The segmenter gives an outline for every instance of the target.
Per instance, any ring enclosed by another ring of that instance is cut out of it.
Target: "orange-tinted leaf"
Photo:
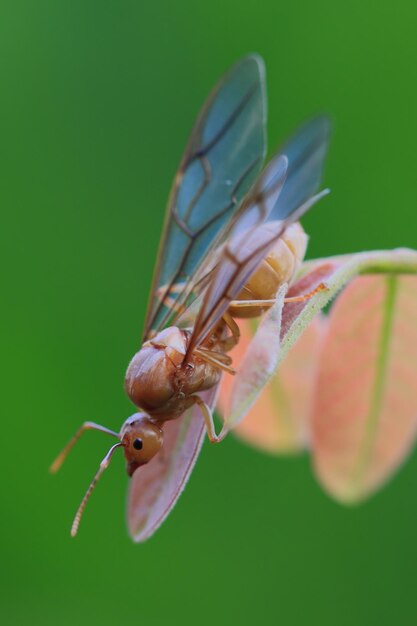
[[[127,514],[129,531],[135,542],[142,542],[149,538],[160,526],[172,509],[184,488],[198,456],[205,436],[205,425],[200,410],[196,407],[188,411],[180,418],[164,423],[164,444],[160,453],[154,457],[150,463],[138,469],[132,477],[128,498],[128,507]],[[210,406],[214,404],[216,393],[216,388],[201,395]]]
[[[318,316],[302,335],[265,388],[259,398],[243,420],[234,431],[237,436],[252,445],[271,453],[293,453],[305,448],[309,440],[309,413],[311,406],[315,368],[319,343],[322,318]]]
[[[259,324],[252,341],[249,342],[240,361],[236,362],[237,374],[233,380],[228,410],[223,413],[224,426],[223,431],[233,429],[240,423],[259,396],[267,383],[274,373],[277,367],[280,349],[280,337],[281,319],[284,300],[288,285],[283,285],[278,292],[274,306],[269,310]]]
[[[300,272],[301,278],[289,289],[288,296],[297,295],[308,292],[320,282],[324,282],[328,290],[322,291],[309,300],[301,303],[286,304],[283,311],[281,329],[281,348],[279,362],[283,360],[302,332],[322,308],[326,306],[349,282],[359,274],[392,273],[417,273],[417,251],[403,248],[394,250],[384,251],[366,252],[310,261],[303,264]]]
[[[321,355],[313,409],[312,424],[314,467],[320,481],[331,494],[343,502],[353,502],[361,500],[385,482],[405,458],[415,440],[417,429],[417,276],[386,274],[356,278],[344,291],[333,306],[329,318],[329,324]]]
[[[319,321],[306,330],[299,323],[292,343],[299,342],[276,373],[281,359],[281,341],[285,341],[286,332],[295,325],[307,302],[282,304],[287,290],[284,285],[277,295],[277,302],[260,323],[255,335],[252,322],[240,322],[241,338],[231,355],[238,373],[234,379],[225,375],[220,392],[219,409],[227,428],[232,429],[245,440],[269,452],[293,452],[304,447],[307,439],[306,427],[315,358],[318,347]],[[306,276],[292,286],[287,295],[302,295],[312,290],[325,279],[332,275],[338,266],[337,262],[321,262]],[[325,298],[332,297],[326,293]],[[321,311],[318,305],[316,312]]]
[[[248,319],[236,319],[240,332],[240,338],[238,344],[228,353],[232,359],[233,365],[238,372],[238,370],[243,359],[247,351],[248,347],[254,336],[256,328],[256,323]],[[234,377],[231,375],[224,375],[222,379],[216,407],[222,418],[230,412],[230,404],[233,386],[234,386]]]

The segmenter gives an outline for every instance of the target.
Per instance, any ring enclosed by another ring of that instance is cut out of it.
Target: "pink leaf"
[[[285,304],[282,311],[278,301],[272,313],[261,322],[255,337],[250,323],[240,324],[244,335],[232,354],[234,364],[238,371],[235,381],[225,376],[220,395],[219,407],[227,428],[237,428],[239,434],[253,444],[271,452],[296,451],[305,443],[307,435],[306,417],[313,383],[315,364],[318,353],[319,327],[323,320],[315,321],[320,311],[351,280],[361,272],[415,272],[417,268],[417,254],[412,250],[401,249],[393,251],[369,252],[313,261],[304,264],[300,272],[301,278],[291,286],[287,296],[296,296],[308,294],[323,282],[328,288],[301,302]],[[281,342],[277,341],[278,332],[281,336]],[[286,421],[289,414],[293,418]],[[249,413],[244,421],[240,421]]]
[[[132,477],[128,498],[128,506],[127,515],[129,531],[135,542],[142,542],[149,538],[160,526],[174,506],[185,486],[199,454],[205,435],[205,427],[201,412],[198,407],[194,407],[179,418],[165,423],[164,428],[164,444],[160,453],[154,457],[150,463],[138,469]],[[214,405],[217,390],[213,389],[201,395],[209,405]]]
[[[276,368],[322,308],[355,276],[361,272],[417,272],[417,253],[410,250],[396,250],[394,251],[367,253],[308,262],[301,270],[302,277],[291,289],[290,295],[307,292],[324,279],[329,288],[328,291],[321,292],[308,301],[300,304],[286,304],[282,312],[282,328],[281,324],[281,311],[279,302],[265,326],[266,335],[272,337],[271,330],[281,328],[281,342],[274,340],[275,349],[264,372],[253,389],[248,400],[242,398],[237,411],[228,424],[235,425],[243,415],[242,408],[248,409],[255,398],[274,373]],[[130,490],[128,506],[128,523],[131,534],[135,541],[144,541],[152,535],[170,512],[186,483],[200,450],[204,435],[204,426],[200,411],[196,409],[177,420],[167,423],[165,427],[165,442],[163,451],[146,466],[138,470],[133,476]],[[213,406],[217,390],[212,390],[205,394],[206,401]],[[262,339],[258,345],[266,344]]]
[[[341,262],[338,260],[322,261],[316,265],[306,274],[291,286],[286,297],[301,296],[309,293],[319,286],[320,283],[326,283],[341,266]],[[318,298],[314,296],[312,299],[307,299],[301,302],[295,303],[286,303],[283,310],[281,330],[281,340],[285,338],[292,327],[296,324],[298,319],[305,308],[314,304]],[[329,290],[328,297],[326,292],[322,292],[322,296],[320,304],[314,313],[318,313],[326,301],[334,297],[335,293]]]
[[[417,430],[417,277],[391,274],[356,278],[344,291],[334,305],[330,313],[328,330],[321,355],[313,408],[312,424],[314,464],[319,480],[332,495],[344,502],[353,502],[361,500],[384,483],[404,460],[414,442]]]

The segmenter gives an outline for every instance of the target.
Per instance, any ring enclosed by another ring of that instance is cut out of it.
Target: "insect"
[[[316,118],[302,127],[281,149],[261,172],[266,150],[266,99],[263,61],[257,56],[248,56],[239,61],[218,83],[209,96],[196,121],[172,187],[146,319],[142,345],[128,366],[125,381],[126,392],[138,411],[126,420],[118,433],[92,422],[85,422],[52,464],[51,472],[57,471],[76,442],[86,430],[99,430],[117,439],[104,458],[77,511],[71,531],[75,536],[86,504],[100,476],[108,466],[115,450],[122,447],[127,463],[127,474],[131,476],[156,456],[163,445],[165,422],[176,419],[192,406],[197,405],[202,413],[210,442],[220,442],[227,432],[223,429],[217,436],[211,409],[200,396],[201,392],[217,386],[222,375],[235,374],[228,351],[239,341],[237,317],[257,317],[273,305],[277,291],[282,284],[291,282],[305,254],[307,237],[298,220],[326,191],[317,194],[329,137],[329,121],[323,117]],[[294,299],[304,299],[313,296],[316,291]]]

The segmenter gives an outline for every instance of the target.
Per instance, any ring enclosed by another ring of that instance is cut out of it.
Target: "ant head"
[[[161,448],[163,441],[163,430],[156,424],[144,413],[136,413],[126,420],[121,430],[120,436],[127,462],[127,473],[131,477],[137,468],[149,462]]]
[[[161,448],[163,440],[163,434],[161,428],[156,424],[145,413],[136,413],[126,420],[119,435],[115,432],[92,422],[85,422],[76,434],[60,453],[51,466],[50,470],[54,473],[59,469],[71,449],[84,431],[89,429],[98,430],[121,440],[111,447],[102,461],[98,471],[90,484],[78,509],[71,530],[72,537],[77,534],[80,521],[89,498],[103,472],[107,468],[116,449],[123,447],[127,463],[127,471],[130,477],[138,467],[149,462]]]

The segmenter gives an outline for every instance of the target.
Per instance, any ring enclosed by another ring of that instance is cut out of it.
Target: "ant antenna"
[[[96,430],[115,437],[119,439],[119,435],[115,432],[107,428],[93,422],[84,422],[77,432],[67,444],[54,461],[49,468],[51,473],[56,473],[60,468],[69,453],[72,449],[75,444],[86,430]]]
[[[119,447],[124,447],[123,443],[119,442],[112,446],[100,464],[99,469],[89,486],[79,507],[75,516],[71,529],[71,536],[74,537],[77,533],[80,521],[86,505],[89,498],[93,490],[102,474],[109,464],[113,454],[115,450]]]

